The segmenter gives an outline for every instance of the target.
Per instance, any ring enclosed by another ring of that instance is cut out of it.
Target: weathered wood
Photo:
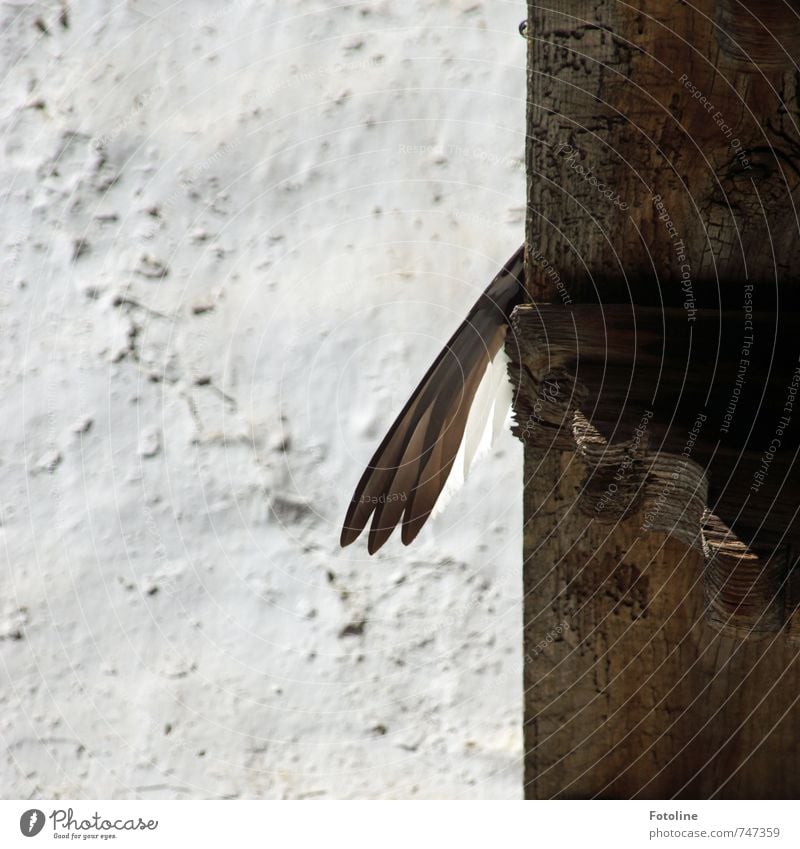
[[[797,205],[790,202],[800,183],[800,134],[797,101],[800,78],[794,65],[798,58],[797,3],[754,2],[755,21],[740,4],[699,0],[690,4],[646,0],[633,4],[587,0],[554,0],[545,4],[529,2],[528,119],[527,173],[529,206],[527,227],[532,292],[540,301],[593,301],[718,307],[723,292],[727,303],[741,307],[745,284],[757,284],[757,306],[776,307],[776,285],[796,282],[800,252]],[[795,285],[780,294],[782,306],[790,295],[796,300]],[[757,48],[755,63],[745,57]]]
[[[795,644],[774,635],[757,640],[741,640],[718,631],[707,624],[702,586],[702,554],[657,532],[642,536],[636,517],[609,526],[596,522],[573,508],[583,478],[579,460],[567,453],[549,452],[538,460],[526,455],[525,480],[547,481],[547,487],[528,487],[525,534],[527,561],[525,632],[525,786],[527,798],[797,798],[799,653]]]
[[[616,305],[544,305],[519,308],[513,315],[514,354],[510,372],[521,388],[515,403],[517,422],[514,429],[532,455],[547,453],[555,445],[580,457],[585,474],[574,508],[607,525],[629,516],[639,516],[641,532],[659,531],[696,549],[707,559],[703,580],[708,619],[714,626],[740,636],[776,632],[790,625],[795,611],[790,551],[800,549],[800,464],[795,462],[800,446],[800,403],[793,410],[800,388],[800,336],[795,331],[797,316],[752,315],[751,322],[756,337],[773,336],[768,360],[762,355],[746,356],[750,384],[742,386],[731,414],[731,379],[742,360],[739,316],[699,310],[689,330],[680,311]],[[776,444],[767,464],[761,455],[741,445]],[[783,491],[785,508],[776,509],[776,496]],[[744,427],[735,427],[737,409]]]
[[[555,386],[560,375],[557,397],[551,397],[551,417],[559,427],[577,409],[594,429],[593,443],[585,434],[576,439],[581,451],[600,453],[594,465],[613,470],[624,458],[626,443],[645,417],[646,443],[661,453],[690,459],[707,471],[710,505],[740,539],[765,546],[785,541],[800,549],[800,469],[794,461],[800,440],[800,313],[749,313],[746,331],[742,313],[697,310],[690,324],[681,310],[624,305],[541,305],[518,310],[514,319],[515,349],[521,351],[526,372],[538,378],[529,384],[530,400],[518,399],[519,434],[525,441],[524,424],[534,414],[529,401],[541,403],[539,384]],[[569,449],[569,438],[558,443]]]
[[[800,119],[797,2],[616,3],[556,0],[529,4],[529,47],[527,276],[536,307],[518,311],[514,343],[517,432],[525,443],[525,724],[527,797],[797,797],[800,792],[800,742],[791,729],[800,723],[798,624],[796,454],[800,408],[780,424],[800,352],[791,308],[800,308]],[[782,444],[763,471],[764,458],[777,435]]]

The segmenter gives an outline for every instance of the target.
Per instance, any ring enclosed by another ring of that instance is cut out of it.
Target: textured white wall
[[[3,224],[0,287],[0,553],[0,729],[3,751],[0,779],[4,797],[520,797],[521,791],[520,555],[522,450],[507,433],[465,487],[409,550],[394,539],[372,560],[360,543],[342,552],[337,541],[345,504],[378,439],[458,320],[523,237],[524,42],[516,32],[524,2],[374,0],[345,6],[309,0],[221,3],[87,0],[75,3],[2,3],[0,113]]]

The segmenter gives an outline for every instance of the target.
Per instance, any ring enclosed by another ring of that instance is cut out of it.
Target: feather
[[[523,276],[524,250],[522,246],[496,276],[428,370],[377,449],[357,485],[345,518],[340,539],[342,546],[352,544],[372,518],[367,549],[371,555],[384,544],[396,526],[402,523],[402,542],[407,545],[414,539],[430,515],[446,484],[469,426],[469,434],[464,449],[465,463],[460,465],[460,474],[468,468],[471,457],[480,450],[481,440],[503,381],[504,362],[501,354],[511,311],[524,299]],[[495,412],[493,430],[497,427]]]
[[[457,453],[450,476],[441,492],[431,513],[431,519],[442,513],[454,496],[463,486],[471,470],[491,449],[507,419],[511,404],[512,387],[507,377],[507,369],[508,357],[502,347],[487,367],[476,395],[467,423],[465,435]],[[478,409],[478,404],[484,404],[483,409]]]

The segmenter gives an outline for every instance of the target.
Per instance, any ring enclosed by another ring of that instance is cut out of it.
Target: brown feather
[[[432,411],[430,407],[418,424],[404,454],[400,465],[396,471],[394,477],[385,489],[384,500],[378,504],[373,516],[368,541],[368,550],[370,554],[378,550],[389,537],[398,523],[412,496],[414,488],[417,484],[419,458],[422,451],[423,441]]]
[[[471,407],[479,385],[485,374],[489,363],[499,351],[505,336],[506,327],[500,327],[485,354],[485,363],[481,357],[466,383],[460,402],[449,409],[446,423],[436,438],[435,448],[418,473],[418,482],[405,512],[402,531],[402,542],[407,545],[412,542],[426,522],[447,482],[464,435]]]
[[[370,555],[382,546],[402,519],[402,540],[406,545],[414,539],[427,519],[446,482],[463,437],[472,401],[488,365],[503,345],[510,313],[523,299],[523,248],[520,248],[497,275],[437,357],[381,442],[357,485],[342,527],[341,546],[349,545],[358,537],[372,516],[368,545]]]

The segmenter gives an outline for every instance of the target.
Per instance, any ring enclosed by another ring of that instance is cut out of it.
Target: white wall
[[[64,22],[59,2],[1,5],[0,126],[3,218],[0,281],[0,676],[0,786],[5,797],[521,797],[521,449],[508,433],[463,490],[408,550],[394,539],[372,560],[361,543],[339,550],[339,526],[354,484],[384,430],[463,313],[524,236],[524,42],[516,32],[524,2],[374,0],[349,6],[305,0],[231,2],[71,2]]]

